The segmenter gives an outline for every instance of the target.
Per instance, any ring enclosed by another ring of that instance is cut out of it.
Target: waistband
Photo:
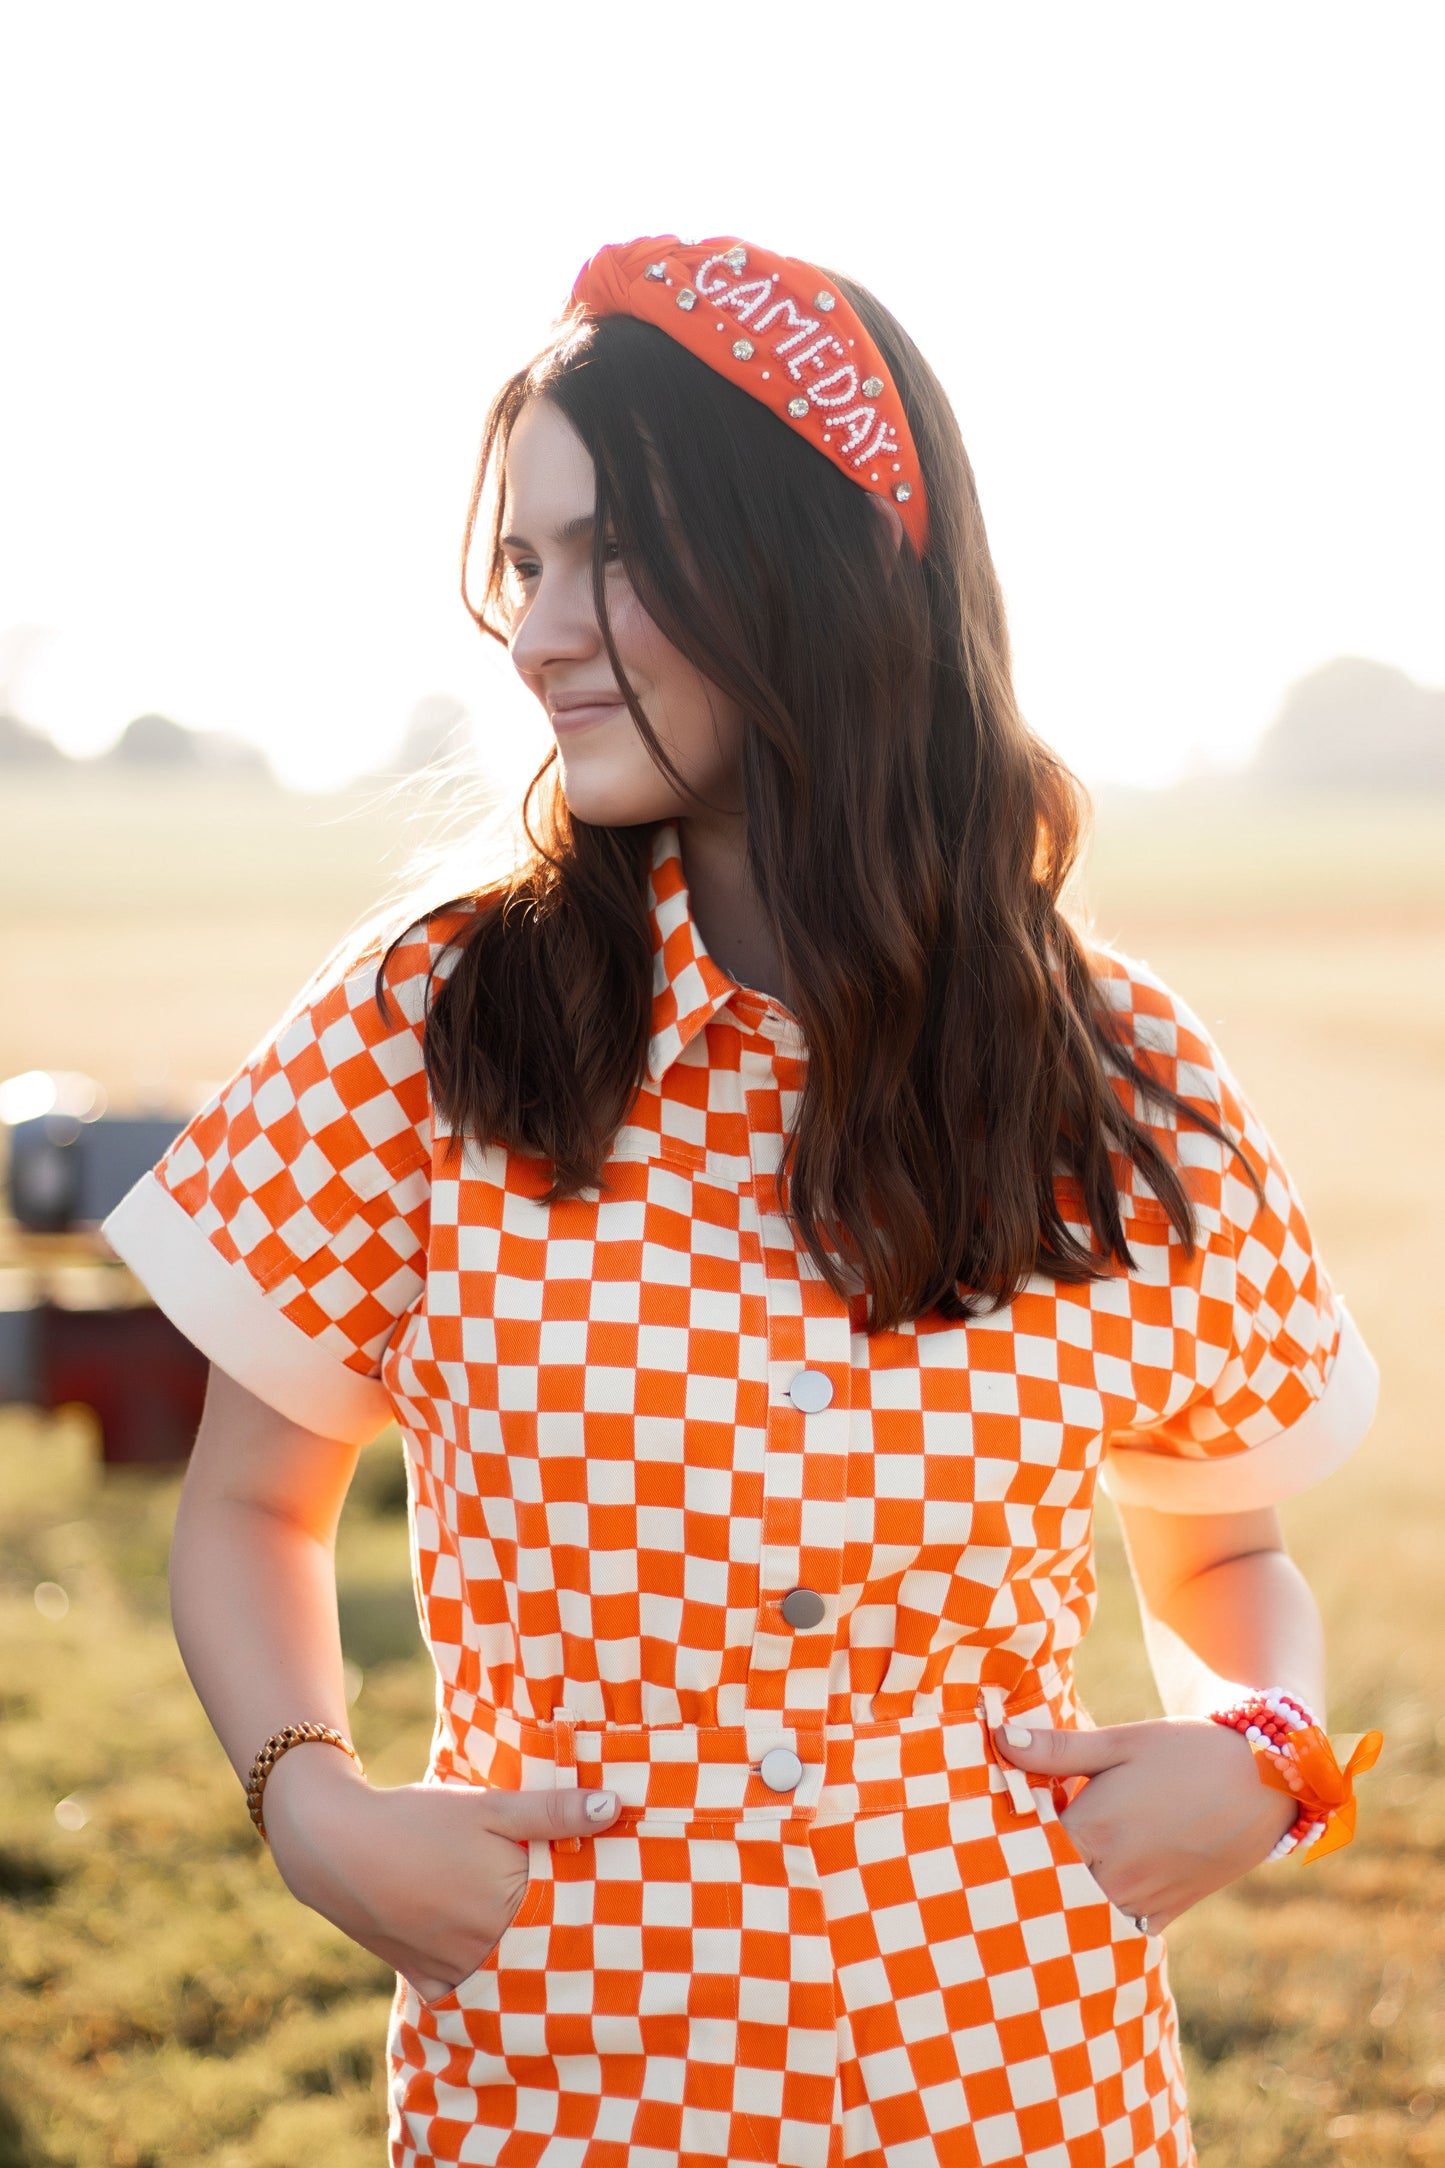
[[[926,1705],[891,1721],[803,1725],[763,1711],[737,1726],[610,1726],[558,1712],[547,1725],[477,1704],[467,1725],[435,1747],[428,1781],[491,1785],[506,1789],[607,1788],[617,1792],[625,1818],[646,1817],[649,1824],[829,1822],[1006,1791],[1018,1812],[1036,1812],[1027,1777],[995,1754],[990,1729],[1008,1717],[1026,1717],[1035,1728],[1080,1722],[1072,1691],[1055,1673],[1012,1688],[982,1685],[973,1704]],[[762,1773],[766,1756],[795,1755],[802,1771],[786,1792],[772,1788]]]

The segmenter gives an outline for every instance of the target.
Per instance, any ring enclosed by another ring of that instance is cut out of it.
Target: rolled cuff
[[[394,1417],[390,1399],[378,1378],[361,1375],[319,1347],[269,1301],[245,1268],[224,1258],[153,1171],[138,1181],[101,1225],[101,1234],[175,1325],[217,1367],[297,1425],[345,1443],[366,1444]]]
[[[1343,1463],[1362,1441],[1372,1422],[1378,1396],[1379,1368],[1342,1303],[1339,1341],[1322,1396],[1296,1423],[1262,1444],[1233,1453],[1197,1458],[1120,1446],[1108,1449],[1100,1475],[1101,1485],[1116,1502],[1180,1514],[1202,1514],[1244,1511],[1276,1503],[1317,1483]]]

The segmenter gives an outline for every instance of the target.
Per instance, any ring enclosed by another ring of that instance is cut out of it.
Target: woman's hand
[[[528,1838],[591,1837],[613,1824],[620,1809],[614,1793],[572,1790],[514,1792],[458,1785],[412,1785],[377,1790],[335,1749],[310,1745],[292,1750],[279,1761],[267,1781],[263,1811],[275,1861],[291,1892],[405,1977],[426,2002],[443,1995],[481,1964],[509,1926],[528,1884]]]
[[[1206,1718],[1176,1717],[1093,1729],[1024,1731],[1025,1720],[997,1728],[992,1736],[1002,1757],[1038,1780],[1088,1778],[1059,1817],[1073,1844],[1113,1903],[1157,1932],[1189,1907],[1261,1862],[1295,1818],[1295,1802],[1260,1782],[1251,1749],[1239,1734]]]

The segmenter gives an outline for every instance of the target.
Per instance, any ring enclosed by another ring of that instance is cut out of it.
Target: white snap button
[[[782,1793],[793,1791],[801,1780],[803,1765],[797,1754],[790,1749],[780,1747],[769,1750],[763,1757],[758,1769],[763,1783],[772,1791]]]
[[[791,1403],[803,1413],[819,1412],[829,1405],[833,1396],[833,1386],[826,1374],[819,1371],[805,1369],[796,1374],[787,1389]]]

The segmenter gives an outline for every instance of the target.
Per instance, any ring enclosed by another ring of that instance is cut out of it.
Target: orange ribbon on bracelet
[[[1363,1734],[1342,1770],[1326,1733],[1315,1725],[1291,1733],[1288,1752],[1292,1766],[1289,1773],[1269,1754],[1256,1754],[1257,1772],[1265,1783],[1294,1799],[1303,1810],[1329,1816],[1323,1832],[1304,1849],[1307,1859],[1318,1858],[1349,1843],[1355,1832],[1357,1804],[1353,1791],[1353,1777],[1373,1767],[1383,1747],[1383,1734],[1375,1729]]]

